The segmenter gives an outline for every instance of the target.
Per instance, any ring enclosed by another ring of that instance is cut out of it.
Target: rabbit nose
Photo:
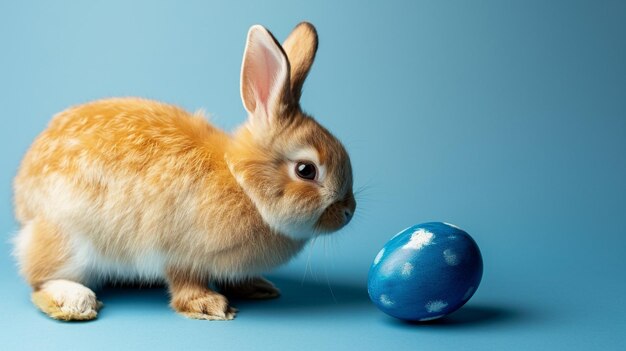
[[[344,218],[344,225],[346,225],[350,222],[353,217],[354,213],[356,209],[356,202],[352,193],[351,191],[342,202],[344,206],[343,212]]]
[[[344,220],[345,224],[348,224],[350,222],[353,215],[353,212],[349,209],[344,209]]]

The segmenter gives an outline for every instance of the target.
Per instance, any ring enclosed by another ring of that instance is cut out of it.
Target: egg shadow
[[[412,328],[436,328],[440,329],[473,327],[495,325],[503,325],[519,323],[531,319],[531,315],[528,311],[524,311],[506,306],[470,305],[466,305],[457,311],[444,317],[435,320],[422,322],[412,321],[405,321],[390,317],[386,321],[387,323],[397,327]]]
[[[271,276],[265,276],[281,290],[281,297],[268,300],[252,300],[228,298],[232,305],[243,311],[254,311],[271,310],[273,315],[284,313],[288,314],[299,311],[306,312],[314,311],[318,312],[357,309],[361,306],[372,306],[368,296],[365,284],[349,284],[344,282],[320,281],[303,281],[299,278],[286,276]],[[169,294],[167,288],[164,284],[157,284],[148,286],[135,284],[108,284],[95,291],[99,300],[105,304],[99,316],[104,317],[108,314],[116,314],[118,310],[127,313],[172,313],[169,304]]]

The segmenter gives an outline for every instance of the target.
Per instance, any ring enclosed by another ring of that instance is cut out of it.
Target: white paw
[[[78,283],[66,280],[52,280],[44,283],[33,295],[33,302],[44,312],[54,319],[67,320],[88,320],[96,318],[98,310],[101,304],[96,298],[95,293],[88,288]]]

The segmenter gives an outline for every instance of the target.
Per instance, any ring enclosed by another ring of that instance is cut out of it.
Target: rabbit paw
[[[38,308],[52,318],[59,320],[68,321],[91,320],[96,318],[98,310],[102,305],[101,302],[97,301],[95,293],[88,288],[78,283],[67,280],[51,280],[42,284],[41,287],[32,294],[32,301]]]
[[[204,320],[233,320],[238,310],[228,305],[228,300],[224,296],[216,293],[208,291],[200,295],[192,297],[186,300],[179,300],[174,303],[173,306],[176,311],[188,318]]]

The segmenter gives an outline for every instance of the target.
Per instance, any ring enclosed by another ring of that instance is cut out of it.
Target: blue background
[[[626,224],[626,1],[478,1],[386,2],[328,1],[230,2],[132,1],[46,2],[12,1],[0,3],[0,152],[0,231],[6,234],[0,245],[0,349],[146,348],[329,349],[579,349],[626,349]],[[29,304],[29,289],[16,273],[8,239],[17,228],[11,210],[11,182],[22,155],[53,114],[73,104],[109,96],[138,95],[178,104],[190,110],[206,108],[217,125],[230,130],[246,118],[239,97],[239,73],[246,32],[251,24],[264,23],[282,41],[297,22],[307,19],[317,26],[321,40],[318,57],[305,88],[302,105],[345,142],[352,156],[357,186],[362,188],[355,220],[343,232],[316,240],[294,261],[271,274],[285,295],[274,302],[236,302],[241,311],[236,321],[224,323],[187,320],[170,311],[164,289],[109,288],[99,294],[106,305],[95,322],[66,324],[48,320]],[[368,268],[376,253],[391,236],[409,225],[429,221],[451,221],[471,233],[483,251],[485,267],[482,285],[467,306],[440,322],[423,325],[404,324],[383,314],[368,301],[365,284]]]

